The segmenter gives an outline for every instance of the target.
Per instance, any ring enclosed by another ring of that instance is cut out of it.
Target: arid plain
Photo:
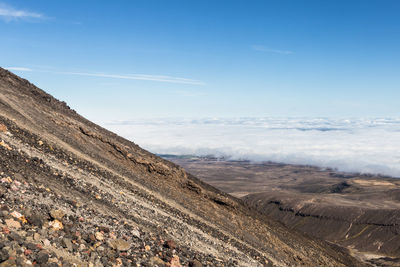
[[[291,165],[267,162],[261,163],[254,163],[247,161],[231,161],[214,158],[164,156],[204,181],[234,196],[242,198],[246,204],[255,207],[260,211],[290,227],[310,235],[349,249],[353,255],[364,261],[377,266],[398,266],[400,262],[400,180],[386,176],[345,173],[330,169],[323,169],[311,166]]]

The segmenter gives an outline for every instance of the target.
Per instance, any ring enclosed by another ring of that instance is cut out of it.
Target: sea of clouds
[[[256,161],[269,161],[296,164],[303,164],[334,168],[344,171],[389,175],[400,178],[400,118],[362,119],[290,118],[246,118],[228,119],[213,118],[209,119],[149,119],[125,121],[102,122],[101,125],[154,153],[163,154],[209,156],[223,157],[229,159],[242,159]]]

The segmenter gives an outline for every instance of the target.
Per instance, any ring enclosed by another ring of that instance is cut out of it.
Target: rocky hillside
[[[67,106],[28,82],[0,68],[0,249],[0,266],[234,266],[361,266],[358,262],[337,247],[304,236],[248,208],[240,201],[200,181],[181,168],[146,151],[134,144],[88,121]]]

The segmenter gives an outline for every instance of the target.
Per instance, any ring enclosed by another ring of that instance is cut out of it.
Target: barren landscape
[[[67,106],[28,82],[0,68],[0,183],[1,203],[0,234],[1,266],[28,266],[32,264],[39,266],[223,266],[359,266],[363,265],[348,254],[346,250],[322,241],[318,241],[287,228],[244,204],[241,200],[227,194],[199,180],[180,167],[140,148],[136,145],[88,121]]]
[[[234,196],[242,198],[246,203],[291,228],[328,241],[349,249],[353,255],[366,262],[372,263],[378,266],[398,266],[400,262],[400,184],[399,179],[375,175],[366,175],[354,173],[344,173],[329,169],[323,169],[315,167],[273,163],[254,163],[247,161],[231,161],[215,158],[163,156],[181,166],[204,181]]]

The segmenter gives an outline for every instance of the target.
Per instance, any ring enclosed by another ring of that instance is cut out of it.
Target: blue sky
[[[97,121],[155,117],[263,117],[267,116],[336,117],[383,117],[400,115],[400,1],[349,1],[207,1],[203,0],[181,1],[106,1],[0,0],[0,66],[6,67],[62,100],[88,118]]]

